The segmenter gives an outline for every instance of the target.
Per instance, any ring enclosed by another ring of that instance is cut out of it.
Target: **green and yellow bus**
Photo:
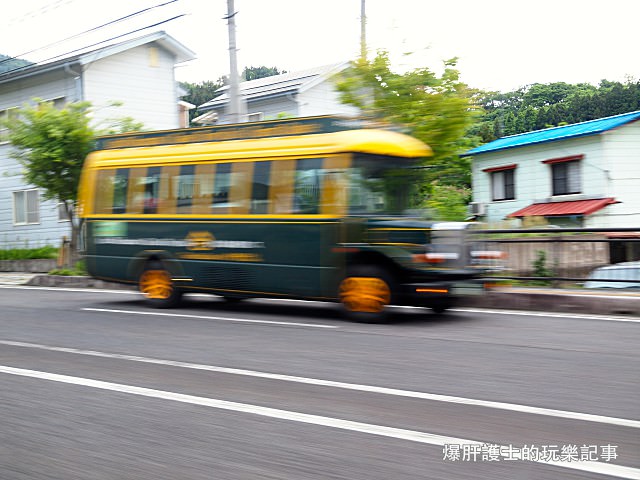
[[[442,235],[433,223],[408,214],[407,207],[416,193],[421,161],[431,153],[429,146],[407,135],[382,128],[363,128],[358,120],[327,116],[117,135],[99,138],[97,149],[86,158],[79,190],[79,203],[87,268],[91,276],[108,281],[136,284],[151,305],[162,308],[176,306],[184,292],[208,292],[231,301],[259,297],[317,300],[339,302],[351,317],[365,321],[378,321],[387,318],[390,304],[424,306],[440,312],[454,304],[456,283],[476,278],[481,271],[470,264],[468,250],[460,236]]]

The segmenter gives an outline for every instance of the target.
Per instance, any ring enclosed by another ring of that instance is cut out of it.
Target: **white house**
[[[516,220],[534,216],[545,217],[550,224],[571,227],[640,227],[640,120],[640,111],[501,138],[466,152],[465,156],[472,156],[473,201],[471,205],[472,215],[493,225],[506,219]]]
[[[296,72],[291,72],[244,82],[240,82],[240,95],[245,105],[246,120],[253,121],[272,119],[282,116],[301,117],[334,114],[354,116],[360,114],[357,108],[341,103],[334,82],[335,75],[348,67],[349,62],[341,62]],[[219,95],[198,107],[199,112],[205,112],[193,121],[194,123],[219,124],[228,123],[227,117],[229,101],[228,86],[224,86],[217,91]]]
[[[180,91],[174,75],[175,65],[195,58],[194,53],[164,32],[155,33],[43,64],[32,65],[0,74],[0,118],[11,118],[19,107],[38,98],[61,105],[76,101],[90,101],[94,108],[93,121],[97,124],[110,118],[129,117],[144,124],[145,129],[170,129],[184,126],[185,111],[190,105],[178,98],[185,93]],[[0,248],[15,248],[29,246],[57,245],[61,237],[69,234],[68,224],[55,202],[41,200],[40,189],[25,184],[21,172],[21,166],[10,157],[11,146],[6,140],[6,131],[0,130]],[[121,107],[108,107],[113,101],[122,103]]]

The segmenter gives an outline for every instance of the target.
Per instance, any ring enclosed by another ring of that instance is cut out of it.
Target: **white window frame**
[[[246,121],[249,122],[261,121],[264,120],[264,112],[255,112],[251,113],[246,114]]]
[[[36,188],[32,189],[17,190],[12,192],[13,206],[13,221],[14,225],[29,225],[40,224],[40,200],[39,189]],[[17,194],[23,194],[22,205],[24,221],[20,222],[18,220],[18,203]],[[35,192],[36,198],[35,197],[34,210],[29,213],[29,195],[31,192]],[[29,218],[30,214],[34,214],[36,218]]]
[[[0,120],[8,119],[12,116],[10,112],[18,113],[19,107],[10,107],[0,111]],[[5,144],[10,142],[6,138],[9,132],[9,128],[5,128],[0,125],[0,144]]]
[[[39,102],[40,104],[47,103],[52,103],[55,109],[61,109],[65,107],[67,103],[66,98],[65,96],[57,96],[59,97],[55,97],[43,100]]]
[[[57,205],[58,218],[58,222],[69,222],[70,220],[66,211],[65,204],[65,202],[58,202]]]
[[[515,187],[515,168],[509,168],[490,172],[491,196],[491,201],[502,201],[515,200],[516,196]],[[507,183],[507,175],[511,176],[511,181]]]

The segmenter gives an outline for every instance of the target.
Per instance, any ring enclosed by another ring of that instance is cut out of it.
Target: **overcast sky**
[[[599,80],[625,81],[627,77],[640,80],[640,60],[637,22],[640,17],[640,0],[610,0],[606,2],[590,2],[583,0],[441,0],[366,0],[367,40],[370,53],[382,48],[389,52],[396,71],[425,66],[439,72],[444,59],[458,57],[462,80],[470,86],[490,90],[509,91],[528,84],[557,82],[598,84]],[[360,50],[360,0],[235,0],[239,66],[274,66],[281,70],[294,71],[355,58]],[[197,54],[197,59],[177,69],[177,80],[196,82],[217,79],[229,71],[227,20],[227,0],[178,0],[94,32],[26,55],[27,59],[38,61],[184,14],[179,18],[134,35],[139,35],[162,29]],[[45,46],[135,12],[164,3],[170,0],[3,0],[0,24],[0,53],[15,56]]]

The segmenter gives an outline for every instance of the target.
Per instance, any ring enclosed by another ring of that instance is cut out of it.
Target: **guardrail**
[[[640,290],[640,226],[624,228],[558,228],[498,229],[470,230],[470,241],[486,249],[501,251],[506,254],[504,259],[490,266],[490,278],[497,280],[510,280],[532,285],[551,285],[555,287],[580,286],[589,280],[589,287],[599,282],[608,282],[601,287],[625,286],[634,287],[628,283],[636,283]],[[613,265],[617,267],[593,272],[600,267]],[[638,265],[621,265],[622,262],[638,261]]]

